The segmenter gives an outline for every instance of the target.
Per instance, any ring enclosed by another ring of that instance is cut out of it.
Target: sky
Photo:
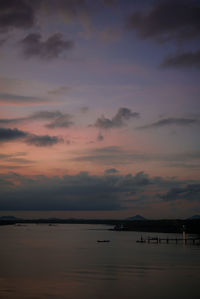
[[[110,218],[124,218],[139,214],[147,218],[184,218],[200,213],[200,140],[199,136],[200,120],[200,86],[199,82],[200,60],[200,2],[193,0],[180,1],[126,0],[0,0],[0,215],[7,215],[9,210],[16,214],[26,210],[29,216],[34,211],[51,216],[61,215],[69,217]]]

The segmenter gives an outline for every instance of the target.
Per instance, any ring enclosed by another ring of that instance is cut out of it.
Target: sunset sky
[[[15,215],[22,210],[35,211],[50,211],[45,215],[54,216],[101,218],[124,218],[138,214],[148,218],[184,218],[200,213],[200,140],[199,136],[200,122],[200,2],[193,0],[179,1],[123,0],[0,0],[0,215],[8,215],[8,211]]]

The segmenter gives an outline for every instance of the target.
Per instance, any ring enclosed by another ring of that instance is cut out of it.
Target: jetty
[[[140,239],[135,242],[140,243],[154,243],[159,244],[163,243],[167,244],[172,243],[177,244],[181,242],[181,243],[186,244],[200,245],[200,237],[192,237],[182,238],[184,237],[177,238],[179,237],[173,238],[168,238],[153,237],[149,237],[145,239],[142,236],[141,239]]]

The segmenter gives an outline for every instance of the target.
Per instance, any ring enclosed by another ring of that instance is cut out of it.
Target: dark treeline
[[[143,220],[145,221],[137,220],[131,221],[123,220],[101,219],[59,219],[55,218],[45,219],[17,219],[19,218],[12,219],[4,219],[0,219],[0,225],[4,225],[27,224],[103,224],[113,226],[112,230],[121,231],[130,231],[153,232],[176,233],[183,233],[183,225],[186,233],[195,233],[200,234],[200,219],[186,220],[179,220],[181,219],[173,220],[169,219],[165,220]]]

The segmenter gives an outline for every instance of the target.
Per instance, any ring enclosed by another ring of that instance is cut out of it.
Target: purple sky
[[[48,215],[54,215],[60,211],[66,211],[67,217],[108,217],[121,218],[139,214],[151,218],[181,218],[200,213],[200,140],[199,135],[200,119],[199,82],[200,60],[200,3],[194,0],[177,1],[79,0],[6,0],[0,2],[0,185],[0,214],[4,215],[11,211],[29,210],[50,211]]]

